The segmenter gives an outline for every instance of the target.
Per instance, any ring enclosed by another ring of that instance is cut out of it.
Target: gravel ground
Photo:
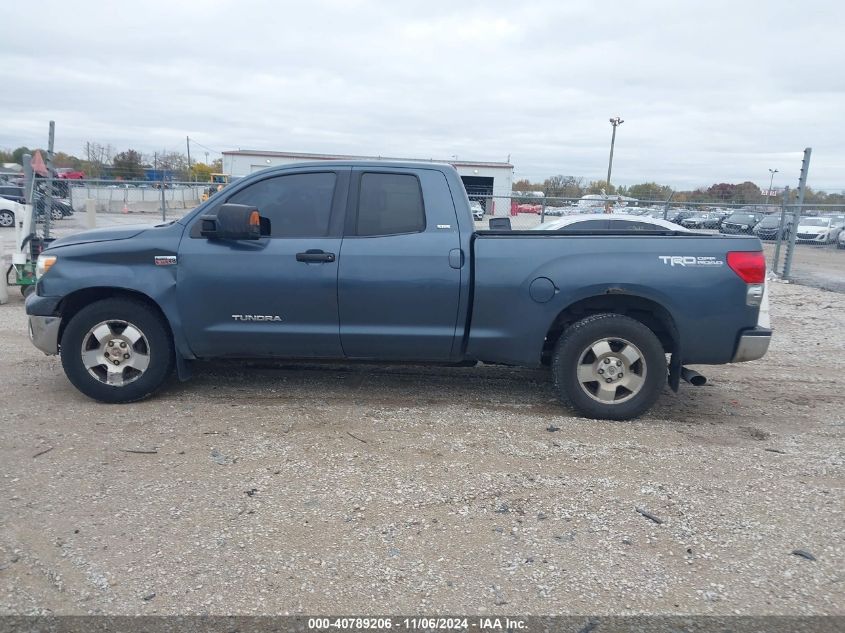
[[[64,379],[58,359],[41,355],[26,340],[24,310],[19,296],[0,309],[0,614],[512,613],[845,614],[845,537],[843,375],[845,295],[787,284],[772,285],[775,337],[769,356],[753,364],[700,368],[711,380],[707,387],[683,386],[678,396],[667,391],[649,416],[634,422],[594,421],[573,417],[557,404],[546,372],[487,367],[473,369],[371,366],[208,363],[200,365],[191,383],[174,382],[154,399],[131,405],[101,405],[85,399]],[[791,553],[805,550],[815,561]]]

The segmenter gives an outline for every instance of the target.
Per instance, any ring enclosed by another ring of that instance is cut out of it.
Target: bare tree
[[[105,145],[95,142],[86,142],[85,147],[87,173],[92,177],[97,178],[102,176],[105,168],[111,164],[113,157],[114,150],[110,144]]]

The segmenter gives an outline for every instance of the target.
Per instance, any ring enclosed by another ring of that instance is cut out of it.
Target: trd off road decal
[[[663,263],[672,267],[678,266],[683,267],[716,267],[723,266],[724,262],[716,257],[702,256],[684,256],[674,255],[670,256],[664,255],[658,257]]]

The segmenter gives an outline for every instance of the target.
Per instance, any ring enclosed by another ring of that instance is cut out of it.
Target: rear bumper
[[[772,335],[772,330],[764,327],[758,327],[744,331],[741,335],[731,362],[743,362],[756,360],[761,358],[766,354],[770,344]]]
[[[52,316],[29,316],[29,337],[34,346],[49,356],[58,354],[58,338],[61,322],[61,318]]]

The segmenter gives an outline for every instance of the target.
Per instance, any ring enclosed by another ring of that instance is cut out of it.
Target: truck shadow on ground
[[[575,412],[558,402],[550,372],[545,369],[528,369],[486,365],[471,367],[300,362],[248,361],[205,361],[194,363],[192,379],[187,383],[172,382],[166,389],[166,398],[184,398],[268,405],[292,403],[320,406],[352,406],[368,408],[441,408],[460,406],[493,414],[497,412],[520,413],[552,419],[577,417]],[[663,422],[712,423],[741,413],[742,405],[716,385],[696,387],[683,383],[678,394],[665,387],[654,408],[641,419]]]

